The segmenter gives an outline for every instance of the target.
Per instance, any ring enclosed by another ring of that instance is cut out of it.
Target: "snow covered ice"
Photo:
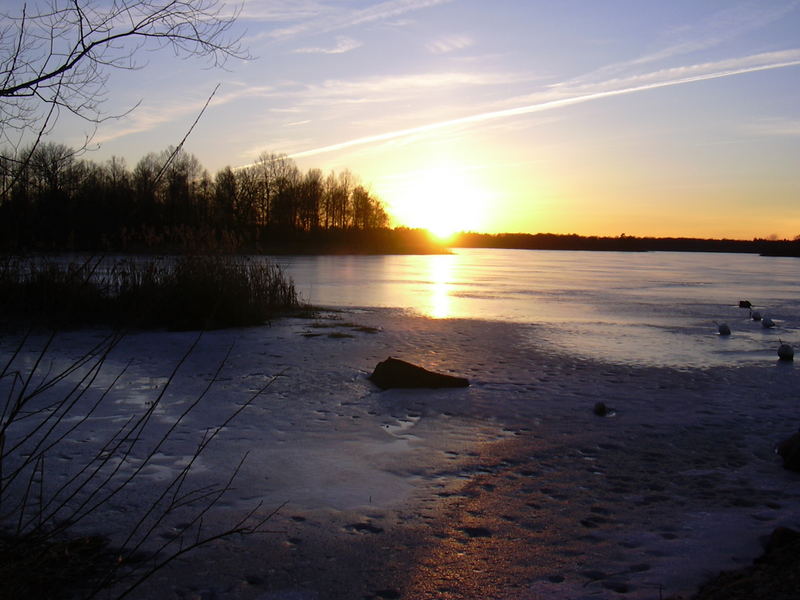
[[[152,437],[164,431],[202,392],[224,360],[218,379],[127,491],[78,525],[80,529],[118,537],[153,495],[189,461],[203,436],[271,381],[207,448],[194,466],[191,482],[196,486],[224,482],[243,456],[247,458],[230,491],[204,519],[204,530],[228,526],[261,502],[260,516],[278,509],[265,526],[271,533],[220,540],[174,561],[134,593],[135,598],[234,598],[268,600],[344,598],[651,598],[689,591],[715,571],[748,563],[759,551],[759,538],[778,525],[798,526],[800,499],[797,475],[783,470],[772,446],[796,430],[798,375],[795,366],[770,359],[738,366],[672,367],[609,363],[547,343],[549,332],[541,326],[462,319],[431,319],[403,310],[376,308],[325,312],[314,318],[285,319],[272,325],[204,333],[171,383],[153,418]],[[128,335],[112,352],[93,388],[101,391],[128,364],[98,410],[48,460],[48,481],[54,485],[87,460],[118,423],[152,403],[181,357],[197,338],[197,333],[143,332]],[[390,356],[471,379],[469,389],[380,391],[366,379],[376,363]],[[48,356],[57,364],[75,359],[104,334],[98,330],[59,334]],[[35,337],[16,361],[29,364],[43,340]],[[600,400],[617,411],[612,418],[597,417],[592,408]],[[18,340],[4,335],[1,348],[7,357]],[[176,523],[164,523],[157,536],[168,537]],[[135,469],[138,454],[124,468]]]

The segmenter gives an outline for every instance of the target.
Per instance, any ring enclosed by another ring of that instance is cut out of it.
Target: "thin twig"
[[[184,143],[192,132],[202,116],[209,104],[221,85],[219,82],[210,94],[203,107],[190,127],[180,142],[175,148],[162,166],[154,179],[153,184],[157,184],[175,158],[183,147]]]

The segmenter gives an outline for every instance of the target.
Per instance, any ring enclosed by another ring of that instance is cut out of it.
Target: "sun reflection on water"
[[[436,255],[430,257],[430,306],[429,313],[431,317],[438,319],[444,319],[451,317],[451,300],[450,293],[452,285],[454,259],[454,255]]]

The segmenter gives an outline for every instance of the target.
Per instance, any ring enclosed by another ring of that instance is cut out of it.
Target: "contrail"
[[[513,108],[483,113],[424,125],[351,140],[317,148],[302,151],[289,155],[289,158],[299,158],[331,152],[356,146],[385,141],[454,126],[474,123],[544,111],[599,99],[684,84],[721,78],[760,71],[770,70],[800,65],[800,59],[775,63],[726,70],[618,89],[592,93]]]

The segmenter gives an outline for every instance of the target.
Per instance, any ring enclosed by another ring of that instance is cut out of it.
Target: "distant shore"
[[[616,237],[604,236],[582,236],[574,234],[526,233],[505,233],[495,234],[473,233],[460,233],[452,238],[451,245],[455,247],[552,250],[611,251],[639,252],[656,251],[748,253],[766,256],[787,256],[800,257],[800,240],[775,240],[759,239],[747,240],[658,237],[642,237],[622,235]]]
[[[6,254],[56,253],[129,254],[241,254],[272,255],[344,255],[445,254],[456,248],[514,249],[580,251],[647,252],[651,251],[742,253],[772,256],[800,257],[800,239],[790,240],[755,239],[749,240],[674,237],[601,236],[543,233],[487,233],[461,232],[442,240],[424,229],[400,227],[392,228],[355,229],[351,228],[308,230],[265,230],[257,236],[258,241],[248,240],[232,231],[184,228],[173,229],[167,228],[156,233],[149,231],[140,235],[108,236],[103,244],[83,243],[77,238],[67,243],[49,242],[0,248]]]

